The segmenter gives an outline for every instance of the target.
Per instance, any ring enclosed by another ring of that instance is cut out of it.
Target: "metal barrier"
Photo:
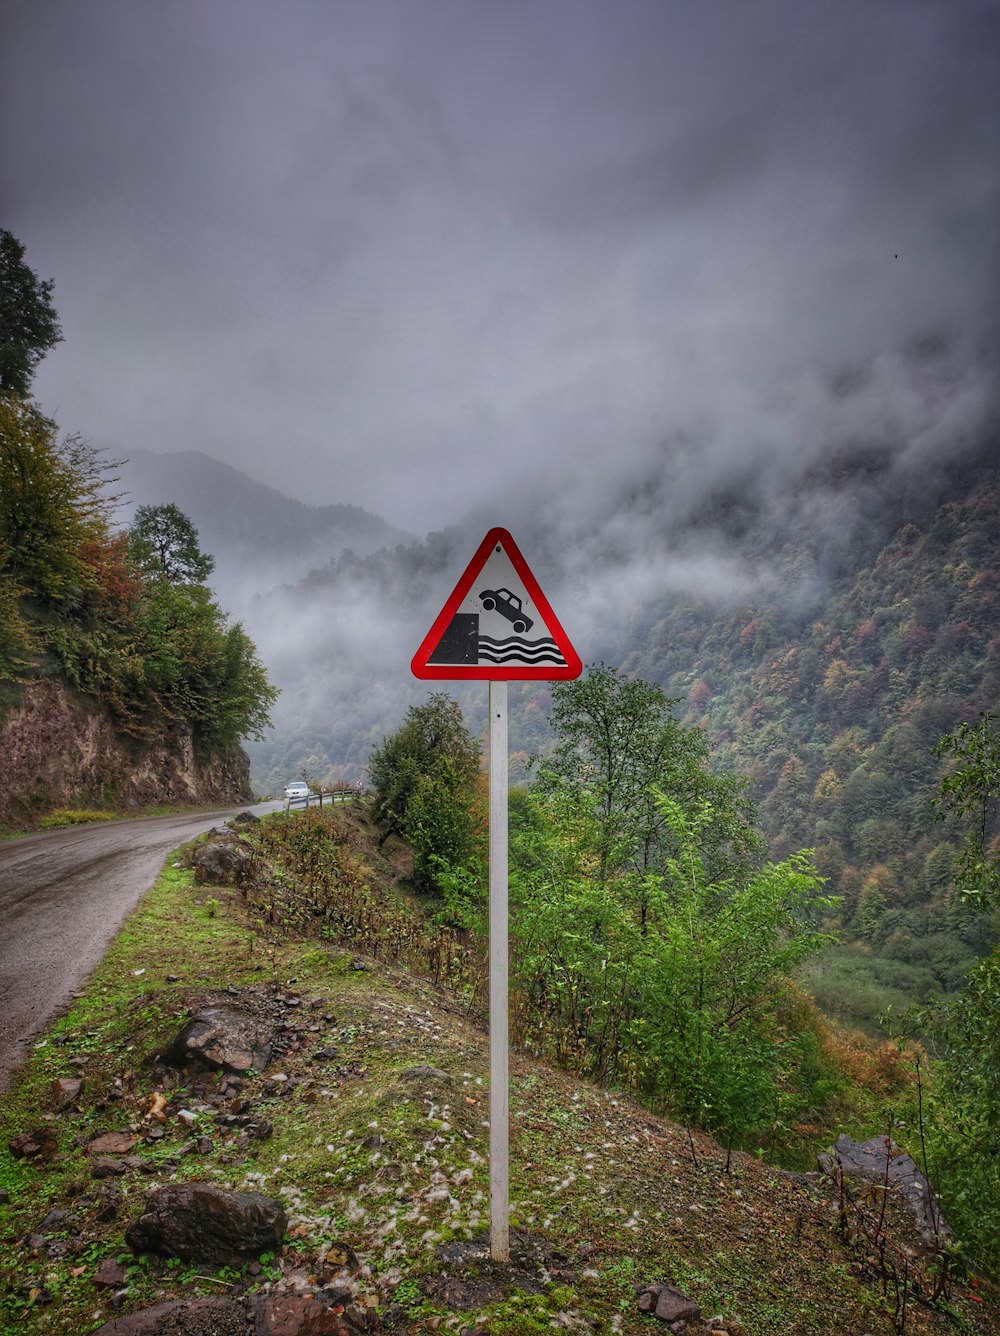
[[[362,791],[358,789],[346,789],[322,790],[312,792],[302,797],[295,797],[286,799],[285,811],[288,812],[293,806],[307,808],[311,805],[317,804],[322,808],[325,799],[333,805],[350,802],[362,796]]]

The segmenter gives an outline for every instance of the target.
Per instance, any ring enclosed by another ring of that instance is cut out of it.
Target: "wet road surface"
[[[10,1072],[22,1061],[32,1038],[78,991],[131,910],[154,883],[168,855],[180,845],[246,807],[213,812],[138,819],[30,836],[0,845],[0,1092],[8,1088]],[[259,815],[281,805],[272,803],[249,809]]]

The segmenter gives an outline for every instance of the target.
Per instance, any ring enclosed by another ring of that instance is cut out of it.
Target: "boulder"
[[[280,1202],[258,1193],[235,1193],[204,1183],[167,1185],[150,1193],[145,1213],[128,1227],[125,1237],[127,1245],[136,1254],[145,1252],[220,1265],[237,1265],[243,1261],[256,1258],[263,1252],[277,1252],[281,1247],[286,1225],[286,1214]]]
[[[270,1061],[275,1040],[274,1022],[252,1015],[236,1006],[223,1004],[204,1008],[196,1013],[185,1025],[162,1056],[170,1066],[181,1067],[194,1063],[236,1073],[244,1073],[250,1070],[263,1071]]]
[[[100,1264],[93,1277],[93,1286],[98,1289],[117,1289],[123,1287],[127,1281],[124,1267],[112,1258],[105,1258]]]
[[[250,853],[245,847],[232,841],[219,840],[209,842],[196,849],[191,860],[195,875],[197,884],[238,885],[250,862]]]
[[[344,1317],[337,1315],[311,1296],[277,1296],[252,1299],[249,1306],[254,1315],[254,1336],[356,1336],[359,1328]]]
[[[904,1201],[914,1217],[924,1239],[930,1241],[953,1234],[927,1181],[910,1155],[889,1138],[881,1135],[860,1144],[847,1134],[841,1134],[834,1146],[818,1156],[820,1167],[828,1174],[834,1174],[839,1166],[846,1177],[855,1177],[870,1182],[885,1183]]]

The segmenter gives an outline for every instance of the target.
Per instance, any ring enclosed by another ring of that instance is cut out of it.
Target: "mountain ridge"
[[[139,505],[177,504],[197,528],[202,547],[216,558],[219,584],[239,584],[239,571],[248,561],[272,563],[282,579],[324,563],[334,554],[349,549],[365,556],[381,548],[414,541],[412,537],[372,513],[350,503],[310,505],[253,479],[250,475],[197,449],[165,454],[135,448],[125,457],[119,478],[126,497],[119,508],[127,525]]]

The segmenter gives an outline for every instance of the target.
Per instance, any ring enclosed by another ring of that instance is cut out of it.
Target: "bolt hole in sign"
[[[583,664],[509,532],[501,528],[490,529],[410,663],[414,675],[423,679],[474,679],[487,680],[574,679],[581,674]]]

